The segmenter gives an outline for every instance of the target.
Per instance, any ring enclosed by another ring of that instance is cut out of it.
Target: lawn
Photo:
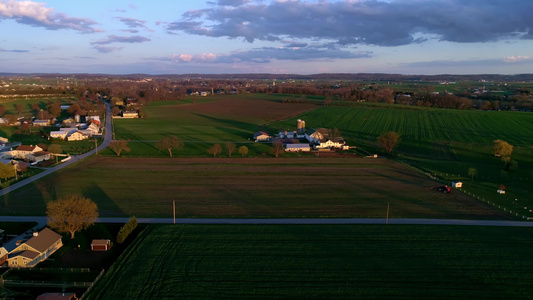
[[[0,209],[7,215],[44,215],[46,202],[71,194],[81,194],[95,201],[102,216],[172,217],[172,202],[176,201],[177,217],[268,217],[272,218],[291,217],[385,217],[388,203],[390,203],[390,216],[396,218],[416,217],[431,218],[497,219],[510,218],[509,214],[495,209],[459,192],[445,195],[430,189],[440,184],[401,164],[383,159],[337,158],[294,158],[288,159],[260,158],[134,158],[94,157],[62,170],[23,188],[12,192],[0,199]]]
[[[409,299],[530,299],[533,286],[533,260],[530,254],[532,228],[471,227],[459,226],[318,225],[155,225],[145,229],[128,249],[87,295],[87,299],[173,299],[177,298],[226,299],[271,299],[275,298],[322,299],[392,299],[396,298]]]

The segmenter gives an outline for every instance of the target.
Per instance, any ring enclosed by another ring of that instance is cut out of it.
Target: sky
[[[68,1],[63,0],[37,1],[0,0],[0,72],[30,73],[181,74],[261,73],[288,74],[350,73],[443,74],[516,74],[533,73],[533,0],[238,0],[169,0],[135,1],[114,0]]]

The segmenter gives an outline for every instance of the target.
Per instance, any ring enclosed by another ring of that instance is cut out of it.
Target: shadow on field
[[[120,208],[115,202],[114,200],[110,198],[107,194],[99,185],[94,182],[90,182],[82,188],[82,196],[89,198],[96,203],[98,207],[98,211],[100,212],[100,216],[104,216],[108,215],[111,216],[124,215],[124,212]],[[105,213],[101,212],[105,211]]]
[[[40,190],[34,182],[25,186],[23,194],[17,193],[9,193],[2,197],[0,207],[3,215],[43,215],[46,210],[46,202],[43,193],[44,191]],[[51,187],[51,189],[55,192],[55,187]]]
[[[227,125],[231,127],[238,128],[242,130],[235,130],[235,132],[230,131],[230,133],[235,134],[245,139],[249,138],[249,133],[245,131],[253,132],[258,126],[257,124],[253,124],[239,121],[235,120],[222,119],[196,113],[192,113],[195,115],[220,123]]]

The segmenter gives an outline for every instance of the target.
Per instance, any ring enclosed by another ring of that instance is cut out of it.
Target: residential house
[[[80,132],[88,137],[99,134],[100,130],[99,123],[97,122],[92,122],[86,129],[80,130],[78,131]]]
[[[308,144],[301,143],[297,143],[295,144],[287,144],[285,150],[287,152],[309,152],[311,149],[310,145]]]
[[[111,247],[111,243],[109,239],[105,240],[106,239],[93,239],[91,245],[91,250],[94,251],[106,251],[110,249]]]
[[[34,145],[20,145],[20,146],[16,148],[17,149],[11,151],[11,156],[14,158],[21,159],[25,160],[29,154],[35,153],[43,151],[43,149],[38,146]]]
[[[67,141],[74,141],[85,140],[89,138],[90,137],[86,134],[78,130],[73,132],[67,136]]]
[[[254,133],[254,138],[255,142],[268,141],[272,138],[271,137],[268,133],[261,131],[259,131]]]
[[[35,235],[27,241],[18,246],[9,253],[7,261],[9,267],[15,267],[26,268],[33,267],[42,261],[46,259],[63,245],[61,240],[62,236],[55,232],[47,228],[46,228],[41,231],[33,234]]]
[[[57,131],[51,131],[50,133],[50,137],[53,138],[57,138],[65,140],[70,134],[78,130],[75,128],[70,127],[68,128],[61,128]]]
[[[315,149],[334,149],[332,148],[341,149],[346,149],[345,141],[340,137],[336,138],[328,139],[325,139],[325,141],[320,141],[320,143],[319,144],[314,146]]]
[[[38,151],[40,152],[35,152],[31,153],[26,156],[26,160],[32,162],[39,162],[43,161],[48,160],[51,158],[51,153],[50,153],[46,151]]]

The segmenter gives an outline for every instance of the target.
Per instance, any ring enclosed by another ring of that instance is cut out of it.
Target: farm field
[[[250,148],[250,155],[259,155],[264,152],[268,152],[269,148],[261,144],[253,144],[253,133],[259,130],[260,125],[268,122],[280,120],[295,116],[318,107],[313,104],[288,104],[266,98],[227,96],[218,96],[214,97],[203,97],[194,104],[189,101],[153,103],[145,109],[148,118],[142,119],[113,119],[115,139],[124,139],[138,142],[129,143],[133,150],[123,155],[130,156],[165,156],[155,146],[156,142],[169,135],[177,135],[185,144],[185,148],[176,154],[183,156],[207,156],[206,150],[214,143],[235,142],[237,146],[244,145]],[[110,149],[102,154],[114,155]]]
[[[530,254],[532,228],[516,228],[460,226],[304,225],[153,225],[146,228],[88,294],[86,299],[145,299],[149,298],[166,299],[174,298],[231,299],[239,298],[256,299],[288,298],[311,299],[342,299],[353,298],[376,299],[484,299],[530,299],[533,286],[533,260]]]
[[[177,217],[254,217],[258,218],[305,217],[385,217],[388,203],[390,203],[390,218],[446,218],[479,219],[508,219],[512,216],[461,193],[442,194],[430,188],[440,184],[401,164],[383,159],[337,158],[296,158],[290,159],[256,158],[127,158],[97,157],[81,162],[53,174],[24,188],[14,191],[0,199],[0,209],[7,215],[44,215],[46,202],[71,194],[80,193],[96,202],[101,216],[172,217],[172,202],[176,201]]]
[[[533,171],[533,117],[532,113],[438,109],[395,106],[390,107],[369,106],[365,104],[354,107],[323,107],[303,114],[297,117],[306,121],[308,127],[338,128],[348,144],[354,145],[371,153],[380,153],[376,141],[379,135],[388,131],[397,131],[401,136],[401,141],[395,152],[395,159],[401,160],[439,178],[448,184],[457,180],[467,182],[467,190],[475,195],[509,210],[531,213],[526,207],[533,206],[533,200],[528,195],[532,194]],[[505,140],[514,146],[513,157],[516,167],[510,170],[504,170],[504,165],[500,158],[492,156],[492,142],[497,139]],[[296,122],[296,117],[285,121],[268,125],[271,131],[284,128]],[[508,187],[507,195],[497,195],[495,191],[502,184]],[[468,173],[469,168],[474,168],[478,171],[472,183]],[[521,199],[517,204],[513,199]]]

